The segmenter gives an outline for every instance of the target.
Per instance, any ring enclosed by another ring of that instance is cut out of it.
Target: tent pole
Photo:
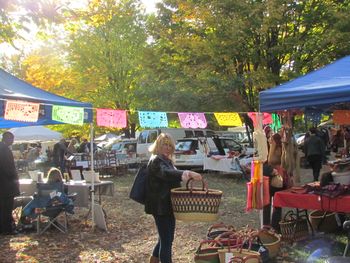
[[[91,184],[91,205],[92,223],[92,229],[96,228],[95,227],[94,217],[95,211],[94,212],[95,206],[94,208],[95,202],[95,196],[94,177],[94,164],[93,141],[94,141],[93,138],[93,122],[91,122],[90,125],[90,154],[91,166],[90,166],[92,174]]]
[[[259,211],[260,224],[260,228],[262,229],[264,225],[263,222],[263,206],[264,208],[263,199],[265,193],[262,191],[264,190],[263,187],[263,166],[264,160],[259,160],[261,167],[259,176],[260,186],[260,199],[262,204],[262,208]],[[260,130],[260,127],[262,131],[263,127],[263,113],[260,112],[259,111],[257,121],[258,119],[258,126]]]

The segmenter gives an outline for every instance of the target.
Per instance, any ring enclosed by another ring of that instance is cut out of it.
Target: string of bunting
[[[35,103],[16,100],[6,100],[4,119],[9,120],[28,122],[37,122],[39,117],[40,103]],[[97,126],[116,128],[123,128],[127,127],[127,110],[120,110],[96,108],[96,116]],[[52,105],[52,119],[64,123],[82,125],[84,121],[84,108],[80,107],[76,107],[55,105]],[[145,111],[138,111],[139,123],[142,128],[153,128],[168,127],[168,121],[167,112]],[[186,128],[206,128],[208,124],[206,119],[205,112],[177,112],[181,127]],[[213,112],[214,115],[217,121],[220,126],[242,126],[243,123],[238,112]],[[269,124],[276,125],[280,121],[277,114],[263,113],[263,125]],[[256,119],[257,112],[247,112],[249,116],[254,122]]]

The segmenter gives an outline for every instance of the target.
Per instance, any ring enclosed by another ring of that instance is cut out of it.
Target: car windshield
[[[198,145],[197,141],[191,140],[182,140],[178,141],[177,142],[175,147],[175,151],[185,151],[194,150],[198,148],[197,145]]]
[[[233,140],[227,139],[223,139],[221,140],[223,148],[226,148],[230,150],[231,151],[237,151],[241,150],[241,145],[235,141]]]
[[[121,151],[122,149],[123,144],[121,143],[117,143],[112,146],[111,150],[117,151]]]

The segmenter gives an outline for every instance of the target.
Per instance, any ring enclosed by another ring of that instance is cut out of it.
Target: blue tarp
[[[1,69],[0,70],[0,128],[6,128],[26,126],[34,126],[56,124],[63,124],[63,123],[51,120],[52,112],[52,105],[71,106],[84,108],[84,123],[92,123],[92,104],[88,103],[84,103],[66,98],[43,90],[15,77],[9,73]],[[38,122],[33,123],[29,122],[19,122],[6,120],[2,117],[4,116],[5,103],[7,99],[12,100],[19,100],[39,103],[41,104],[39,118]]]
[[[273,112],[291,109],[300,109],[304,110],[308,108],[324,109],[339,103],[350,103],[350,56],[347,56],[332,63],[322,68],[290,81],[271,89],[260,92],[259,96],[260,104],[260,112]]]

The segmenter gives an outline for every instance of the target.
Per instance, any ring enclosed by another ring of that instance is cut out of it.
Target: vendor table
[[[339,212],[350,213],[350,195],[344,195],[334,198],[329,198],[325,196],[320,196],[315,194],[305,193],[293,193],[289,188],[288,190],[280,191],[275,193],[273,203],[275,207],[285,207],[303,209],[312,210],[316,210],[334,212]]]
[[[87,183],[84,181],[70,181],[64,184],[69,187],[68,188],[68,194],[77,193],[77,197],[75,201],[74,200],[74,205],[78,207],[89,207],[91,200],[91,198],[90,200],[92,184],[91,183]],[[96,195],[97,197],[98,195],[98,202],[101,203],[101,196],[104,195],[109,196],[113,196],[114,194],[114,185],[112,181],[102,181],[94,183],[94,187]]]
[[[91,194],[90,189],[91,191],[91,183],[87,183],[84,181],[70,181],[64,184],[68,187],[68,192],[69,194],[73,193],[77,193],[76,200],[75,198],[74,205],[77,207],[89,207],[91,202],[90,196]],[[101,195],[114,196],[114,185],[112,181],[101,181],[94,183],[95,193],[98,198],[98,202],[101,203]],[[22,192],[26,195],[33,195],[37,191],[36,184],[37,183],[30,179],[20,179],[20,192]]]

